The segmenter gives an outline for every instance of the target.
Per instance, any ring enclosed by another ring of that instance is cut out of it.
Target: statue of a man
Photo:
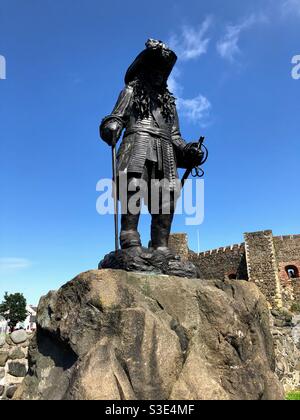
[[[113,111],[110,115],[104,118],[100,126],[100,134],[103,140],[113,147],[121,136],[123,129],[125,133],[117,155],[118,167],[118,174],[122,173],[127,175],[127,202],[121,204],[126,206],[126,211],[122,210],[120,242],[122,249],[141,247],[141,242],[138,227],[140,211],[131,212],[128,203],[130,199],[136,192],[132,186],[137,185],[141,179],[148,183],[148,196],[146,200],[152,217],[151,234],[151,248],[168,253],[168,241],[175,209],[178,186],[178,179],[177,168],[181,162],[180,166],[186,168],[201,165],[202,154],[196,143],[186,143],[181,136],[175,99],[168,89],[167,81],[177,60],[176,54],[160,41],[148,40],[146,44],[146,49],[141,52],[127,71],[125,78],[125,87],[121,93]],[[167,212],[161,193],[159,197],[158,210],[152,208],[152,203],[150,191],[153,179],[159,181],[166,180],[170,191]]]

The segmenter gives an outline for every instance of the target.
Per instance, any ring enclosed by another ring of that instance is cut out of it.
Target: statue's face
[[[152,85],[153,86],[158,88],[163,86],[165,83],[165,77],[163,72],[159,70],[154,69],[150,74],[150,82]]]

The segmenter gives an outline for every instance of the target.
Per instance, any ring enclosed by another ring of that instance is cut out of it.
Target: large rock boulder
[[[275,349],[276,363],[276,367],[275,371],[281,382],[286,392],[292,391],[300,388],[300,350],[297,345],[299,338],[297,335],[298,325],[298,317],[292,317],[294,316],[284,309],[280,311],[272,311],[273,319],[273,333]]]
[[[38,311],[38,328],[36,336],[31,343],[29,353],[29,373],[13,398],[41,400],[145,399],[172,400],[176,399],[265,400],[283,398],[283,389],[275,373],[274,347],[269,322],[269,311],[265,299],[254,284],[240,281],[203,281],[169,276],[140,274],[115,270],[100,270],[83,273],[56,292],[51,292],[41,300]]]

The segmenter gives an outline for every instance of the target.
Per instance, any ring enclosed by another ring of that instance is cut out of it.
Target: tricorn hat
[[[167,45],[160,41],[149,39],[146,43],[146,48],[141,52],[130,66],[127,71],[125,77],[125,83],[128,84],[134,80],[139,74],[149,72],[154,69],[160,69],[164,74],[166,82],[177,60],[177,56]]]

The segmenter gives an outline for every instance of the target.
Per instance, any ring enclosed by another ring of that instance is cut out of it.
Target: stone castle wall
[[[300,279],[292,279],[292,285],[294,297],[294,301],[299,303],[300,305]]]
[[[261,231],[263,232],[247,233],[245,234],[246,248],[246,256],[249,281],[254,282],[260,289],[267,299],[271,306],[276,307],[282,307],[282,300],[281,287],[278,272],[278,267],[273,240],[273,236],[272,231]]]
[[[170,240],[170,247],[179,255],[190,260],[199,267],[201,278],[206,279],[217,279],[234,278],[252,281],[256,283],[268,300],[272,307],[291,306],[295,301],[300,303],[300,235],[292,235],[288,236],[274,237],[271,230],[251,233],[245,233],[245,243],[209,251],[198,254],[189,250],[187,235],[183,234],[172,234]],[[291,279],[286,268],[295,267],[297,274],[299,278]]]
[[[184,260],[188,260],[189,258],[188,238],[186,234],[182,233],[176,233],[178,234],[174,234],[170,235],[169,241],[169,245],[170,249],[171,249]]]
[[[0,399],[11,399],[26,375],[28,368],[28,348],[31,335],[27,334],[25,330],[19,330],[9,335],[1,334],[0,337]]]
[[[296,301],[300,302],[300,235],[292,235],[288,236],[282,236],[273,238],[277,261],[278,261],[279,274],[280,282],[281,280],[282,291],[285,300],[290,303]],[[292,279],[289,276],[287,272],[287,267],[295,267],[298,272],[298,278]]]
[[[197,254],[190,251],[189,254],[189,260],[199,267],[202,279],[217,279],[224,280],[225,278],[234,279],[241,279],[246,280],[248,279],[245,255],[245,248],[244,244],[239,244],[228,247]]]
[[[284,261],[288,262],[291,260],[296,260],[300,261],[300,235],[291,235],[287,236],[283,236],[273,237],[274,244],[277,257],[279,261]]]

